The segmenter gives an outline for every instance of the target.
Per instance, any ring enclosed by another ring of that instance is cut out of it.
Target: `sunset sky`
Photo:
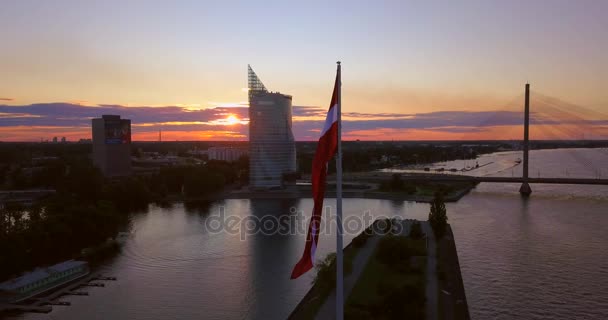
[[[330,98],[337,59],[343,62],[343,85],[344,135],[346,139],[377,140],[520,139],[521,131],[524,83],[532,83],[533,138],[608,138],[608,0],[563,1],[285,1],[53,1],[3,0],[0,5],[0,141],[37,141],[63,135],[69,139],[90,138],[90,118],[110,113],[132,119],[133,140],[156,140],[162,127],[164,140],[247,140],[246,66],[250,63],[268,89],[293,95],[294,131],[298,140],[316,140]]]

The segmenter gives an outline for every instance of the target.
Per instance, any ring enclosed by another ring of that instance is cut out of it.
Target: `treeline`
[[[124,203],[114,197],[121,192],[116,190],[117,185],[105,181],[99,171],[85,161],[67,164],[59,170],[62,174],[52,185],[58,191],[53,195],[30,207],[8,204],[0,210],[0,280],[37,266],[53,263],[69,258],[78,253],[80,249],[97,244],[116,233],[127,221],[127,216],[122,209],[145,205],[144,200],[140,197],[138,188],[128,189],[129,201]],[[136,181],[129,181],[130,186]]]
[[[90,154],[92,149],[90,144],[71,144],[29,143],[0,143],[0,189],[23,189],[37,187],[49,187],[57,183],[63,173],[62,170],[66,162],[76,162]],[[45,164],[40,164],[37,159],[38,159]]]
[[[478,145],[464,146],[460,143],[446,143],[442,144],[432,143],[402,143],[396,142],[392,143],[358,142],[344,142],[343,147],[343,170],[349,172],[357,172],[368,171],[395,166],[406,165],[423,164],[460,159],[474,159],[483,154],[495,152],[501,148],[510,148],[509,145],[497,143],[490,145]],[[310,173],[316,144],[312,143],[299,143],[297,152],[299,172]],[[329,163],[329,172],[335,172],[335,161]]]
[[[115,179],[107,179],[93,166],[87,156],[82,154],[55,160],[41,171],[40,178],[34,175],[24,180],[23,184],[30,188],[55,188],[56,193],[30,207],[24,207],[9,204],[0,210],[0,281],[35,267],[54,263],[77,256],[81,249],[99,244],[127,227],[130,213],[146,209],[150,202],[161,202],[171,196],[189,197],[196,198],[220,191],[228,184],[238,183],[240,179],[247,179],[241,174],[243,162],[229,163],[218,161],[210,161],[206,165],[162,168],[156,174]]]

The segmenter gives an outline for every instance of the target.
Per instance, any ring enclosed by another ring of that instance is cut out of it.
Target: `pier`
[[[0,304],[0,314],[4,312],[21,312],[44,313],[48,313],[52,311],[52,306],[70,306],[71,302],[58,300],[64,296],[88,296],[89,292],[78,290],[84,287],[105,287],[105,283],[95,282],[91,281],[116,281],[117,277],[108,277],[97,273],[93,273],[71,282],[67,284],[47,295],[43,292],[37,297],[30,298],[23,302],[17,303],[6,303]]]

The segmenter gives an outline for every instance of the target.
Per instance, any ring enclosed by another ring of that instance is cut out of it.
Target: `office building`
[[[118,115],[103,115],[102,118],[98,118],[92,119],[93,160],[94,164],[101,170],[104,175],[109,177],[124,176],[130,175],[132,170],[131,163],[131,123],[129,119],[123,119]]]
[[[294,137],[292,131],[292,97],[276,92],[269,92],[254,72],[248,65],[249,101],[249,133],[250,149],[249,153],[250,161],[249,183],[251,188],[267,188],[284,186],[284,175],[296,172],[296,153]]]

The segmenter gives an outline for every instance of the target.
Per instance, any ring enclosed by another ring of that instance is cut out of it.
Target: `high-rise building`
[[[296,151],[294,137],[292,131],[292,97],[276,92],[269,92],[257,76],[250,66],[248,67],[249,101],[249,129],[250,163],[249,182],[251,188],[266,188],[282,186],[285,174],[295,173],[296,169]]]
[[[123,119],[118,115],[103,115],[102,118],[98,118],[92,119],[93,161],[96,166],[101,170],[104,175],[109,177],[122,176],[126,176],[131,174],[131,123],[129,119]]]

